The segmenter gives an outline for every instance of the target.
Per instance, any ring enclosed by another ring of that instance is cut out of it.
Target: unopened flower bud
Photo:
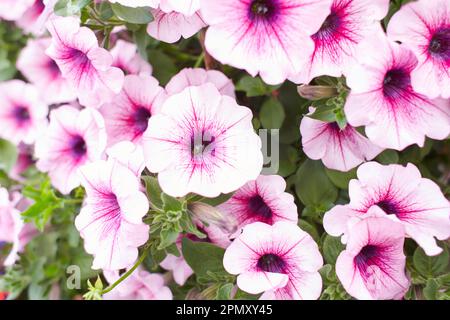
[[[213,206],[204,203],[198,202],[193,203],[189,204],[188,208],[192,213],[195,218],[208,225],[213,225],[221,229],[224,233],[231,234],[237,231],[237,223],[233,217],[224,214]]]
[[[337,89],[333,87],[329,86],[315,85],[317,86],[311,85],[302,85],[297,87],[298,92],[300,96],[306,99],[314,101],[320,100],[333,97],[337,95],[338,93]]]

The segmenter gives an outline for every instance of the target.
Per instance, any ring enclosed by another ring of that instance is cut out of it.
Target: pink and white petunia
[[[200,68],[185,68],[173,77],[167,84],[165,88],[168,95],[173,95],[182,92],[186,88],[190,86],[199,86],[206,83],[211,83],[216,86],[216,87],[222,95],[227,95],[235,99],[235,88],[233,82],[226,75],[219,71],[215,70],[207,70]]]
[[[431,100],[413,90],[411,83],[411,73],[417,66],[417,60],[412,51],[389,40],[381,33],[375,33],[372,40],[360,45],[359,63],[354,65],[347,73],[347,83],[351,90],[346,102],[345,113],[348,121],[353,127],[366,126],[365,133],[370,140],[381,147],[402,150],[412,144],[424,145],[425,137],[441,140],[447,138],[450,133],[450,101],[442,99]]]
[[[263,162],[261,150],[261,141],[254,131],[251,123],[252,113],[250,109],[238,105],[234,99],[228,96],[222,96],[213,84],[208,83],[201,86],[187,88],[180,93],[173,95],[166,100],[160,112],[150,118],[148,128],[144,135],[143,144],[147,167],[151,172],[159,173],[158,180],[163,191],[172,196],[183,196],[191,192],[208,197],[215,197],[222,193],[228,193],[236,190],[251,180],[255,180],[261,171]]]
[[[28,242],[36,235],[37,231],[32,224],[25,223],[21,215],[21,210],[25,210],[29,203],[29,201],[21,198],[19,194],[15,193],[10,196],[9,192],[4,188],[0,187],[0,243],[4,242],[12,244],[12,248],[4,262],[4,266],[11,266],[17,261],[19,252],[22,252]]]
[[[34,146],[27,145],[23,144],[19,144],[17,148],[18,153],[17,160],[15,164],[9,173],[9,176],[13,179],[17,181],[24,181],[23,173],[25,173],[29,167],[31,167],[35,162],[33,155],[34,151]]]
[[[210,26],[206,34],[205,45],[208,52],[216,59],[223,63],[245,70],[254,77],[259,73],[265,82],[269,84],[280,84],[286,79],[300,73],[308,58],[314,52],[314,43],[310,36],[317,32],[330,12],[331,0],[243,0],[239,1],[219,0],[214,1],[205,0],[201,1],[201,13],[206,23]]]
[[[279,221],[285,221],[297,224],[298,220],[298,215],[297,208],[294,202],[294,197],[285,191],[286,187],[286,182],[281,176],[273,175],[266,176],[260,175],[255,181],[251,181],[236,191],[230,199],[217,207],[223,214],[231,216],[236,220],[237,226],[237,234],[240,234],[242,228],[251,223],[256,222],[263,222],[271,225]]]
[[[150,273],[141,268],[138,268],[116,288],[110,292],[103,295],[104,300],[172,300],[173,296],[171,291],[165,284],[164,277],[160,274]],[[111,283],[119,279],[117,272],[113,277],[109,276],[107,280]]]
[[[49,173],[52,183],[61,193],[66,194],[70,193],[73,189],[80,185],[80,178],[78,174],[79,168],[87,163],[101,159],[106,146],[106,141],[107,137],[103,119],[99,112],[91,108],[80,110],[70,106],[62,106],[50,112],[50,124],[45,133],[37,139],[35,150],[35,154],[38,160],[36,164],[37,168],[41,171]]]
[[[56,17],[47,22],[47,28],[52,36],[52,41],[51,46],[45,51],[57,64],[62,74],[76,90],[81,104],[90,107],[98,107],[102,104],[111,101],[118,92],[122,89],[124,78],[123,70],[112,66],[113,60],[111,54],[106,50],[99,47],[97,39],[93,31],[86,27],[80,27],[80,23],[78,19],[74,17]]]
[[[108,159],[116,161],[127,168],[131,171],[139,178],[145,168],[144,154],[143,153],[142,147],[135,144],[129,141],[123,141],[114,145],[106,150],[107,156],[108,154]]]
[[[409,288],[410,282],[405,273],[406,258],[403,249],[405,236],[404,229],[402,225],[389,219],[376,217],[363,220],[354,225],[350,230],[346,249],[340,253],[336,263],[336,274],[347,292],[354,297],[361,300],[378,300],[401,299]]]
[[[432,98],[436,98],[440,96],[444,98],[450,98],[450,2],[447,0],[420,0],[403,5],[401,9],[392,17],[389,23],[387,32],[389,37],[396,41],[400,41],[414,52],[418,60],[418,64],[411,74],[411,80],[413,88],[418,92]]]
[[[109,145],[122,141],[131,141],[137,144],[141,144],[142,138],[144,133],[147,129],[150,118],[160,110],[165,99],[166,95],[163,88],[159,86],[158,80],[149,75],[145,76],[129,75],[125,77],[124,85],[121,92],[109,103],[103,105],[100,110],[105,119]]]
[[[147,213],[149,208],[147,197],[142,192],[139,178],[129,169],[113,160],[106,161],[100,160],[83,166],[80,170],[82,184],[85,188],[87,197],[80,213],[76,218],[75,225],[84,241],[85,249],[89,254],[94,254],[93,269],[117,270],[129,267],[138,259],[138,247],[146,243],[149,236],[149,227],[141,221]]]
[[[380,20],[386,16],[389,8],[389,0],[333,0],[330,13],[318,31],[312,37],[315,47],[302,71],[296,76],[291,78],[294,82],[301,83],[308,83],[314,78],[323,75],[327,75],[336,77],[340,77],[345,69],[354,61],[355,50],[359,43],[364,39],[369,38],[374,28],[380,28]]]
[[[363,219],[373,216],[385,217],[401,223],[405,228],[406,235],[412,238],[423,248],[427,255],[436,255],[443,251],[437,244],[435,239],[444,240],[450,237],[450,203],[444,196],[438,186],[433,181],[421,177],[420,171],[413,164],[409,164],[405,167],[398,165],[383,166],[375,162],[370,162],[359,166],[357,173],[358,179],[351,180],[349,186],[350,203],[346,205],[337,205],[325,214],[323,222],[325,230],[333,236],[347,235],[352,225]]]
[[[137,46],[135,44],[119,39],[111,50],[110,52],[113,58],[112,66],[119,68],[126,74],[135,74],[152,75],[152,66],[140,56],[137,50]]]
[[[9,140],[17,145],[21,142],[28,144],[34,143],[36,138],[44,131],[47,125],[47,120],[48,108],[47,104],[42,101],[38,90],[32,85],[19,80],[10,80],[0,84],[0,137]]]
[[[178,257],[169,253],[164,260],[159,265],[166,270],[171,271],[175,282],[176,283],[181,286],[185,284],[188,278],[194,273],[191,267],[187,263],[182,255],[182,253]]]
[[[31,7],[28,8],[20,18],[16,20],[16,24],[27,33],[31,33],[38,34],[42,33],[45,29],[41,19],[40,18],[43,13],[45,9],[45,5],[43,0],[35,0]]]
[[[168,12],[174,11],[182,14],[186,16],[191,16],[201,9],[201,0],[160,0],[160,7],[163,11]]]
[[[148,24],[147,33],[154,38],[161,41],[169,43],[174,43],[181,39],[182,37],[186,39],[191,37],[194,35],[204,27],[206,27],[206,24],[203,20],[199,11],[190,16],[186,16],[181,13],[173,11],[168,12],[158,9],[152,9],[151,11],[154,17],[154,20]]]
[[[32,7],[35,0],[4,0],[0,1],[0,19],[2,19],[12,21],[16,20],[21,18],[26,11],[27,10],[31,7]]]
[[[314,160],[322,160],[325,166],[332,169],[346,172],[354,168],[367,160],[371,160],[377,156],[383,149],[375,145],[362,135],[353,127],[349,125],[342,129],[334,122],[325,122],[305,116],[302,120],[300,126],[303,150],[308,157]]]
[[[324,264],[317,245],[308,233],[303,231],[295,224],[289,222],[279,221],[272,226],[261,222],[255,222],[244,227],[242,234],[226,249],[223,264],[228,273],[238,275],[237,284],[240,289],[251,294],[259,294],[264,292],[260,299],[276,299],[311,300],[318,299],[321,293],[322,280],[318,271]]]
[[[23,74],[25,78],[37,87],[41,93],[43,99],[50,104],[69,102],[76,100],[77,95],[75,91],[66,79],[64,79],[58,66],[52,59],[45,54],[45,50],[51,45],[51,38],[42,38],[40,39],[30,39],[28,42],[26,47],[21,51],[16,64],[19,71]]]

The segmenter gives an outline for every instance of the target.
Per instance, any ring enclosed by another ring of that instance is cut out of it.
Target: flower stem
[[[102,291],[102,295],[107,293],[111,291],[127,278],[140,266],[147,256],[149,251],[148,248],[145,248],[143,253],[139,259],[131,269],[129,270],[124,274],[115,282],[111,285]]]

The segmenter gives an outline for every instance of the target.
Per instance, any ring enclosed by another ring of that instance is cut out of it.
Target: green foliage
[[[273,98],[269,98],[262,106],[260,113],[260,121],[264,128],[271,129],[280,129],[283,124],[285,117],[285,113],[282,105],[277,99]]]
[[[3,139],[0,139],[0,170],[4,170],[8,174],[15,164],[17,160],[18,154],[17,148],[11,143]]]
[[[81,12],[83,8],[90,4],[92,0],[60,0],[55,4],[54,11],[56,15],[64,16],[68,16],[81,15]]]
[[[133,24],[147,24],[154,20],[149,8],[132,8],[124,6],[118,3],[112,3],[111,6],[112,10],[117,17],[121,20]]]
[[[255,97],[260,96],[269,95],[275,90],[279,88],[279,86],[271,86],[266,84],[258,77],[253,77],[246,75],[240,79],[236,85],[236,91],[242,91],[246,93],[247,97]]]

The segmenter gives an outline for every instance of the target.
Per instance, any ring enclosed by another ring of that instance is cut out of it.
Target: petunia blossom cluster
[[[103,274],[110,287],[89,283],[88,298],[102,295],[104,299],[171,300],[188,286],[186,297],[216,298],[223,294],[218,288],[232,284],[228,298],[244,294],[263,300],[317,300],[330,295],[329,280],[323,271],[330,267],[334,275],[333,294],[342,290],[355,299],[403,299],[408,295],[415,276],[407,264],[407,245],[422,250],[427,258],[445,255],[450,232],[449,172],[447,159],[450,130],[450,0],[417,0],[400,6],[388,16],[393,7],[389,0],[122,0],[88,1],[84,6],[63,8],[57,0],[6,0],[0,3],[0,19],[28,35],[16,57],[17,78],[0,82],[0,143],[15,151],[13,164],[0,162],[1,179],[0,194],[0,252],[5,245],[8,255],[3,263],[8,269],[21,262],[27,246],[42,234],[57,232],[51,225],[65,222],[69,248],[76,237],[92,261],[90,271]],[[271,128],[280,143],[270,149],[258,130]],[[265,169],[269,152],[278,157],[279,171],[268,175]],[[342,248],[331,260],[326,241],[335,237]],[[202,270],[197,259],[217,259],[214,269],[221,271]],[[440,161],[420,165],[429,154]],[[188,246],[198,246],[196,252],[194,258]]]

